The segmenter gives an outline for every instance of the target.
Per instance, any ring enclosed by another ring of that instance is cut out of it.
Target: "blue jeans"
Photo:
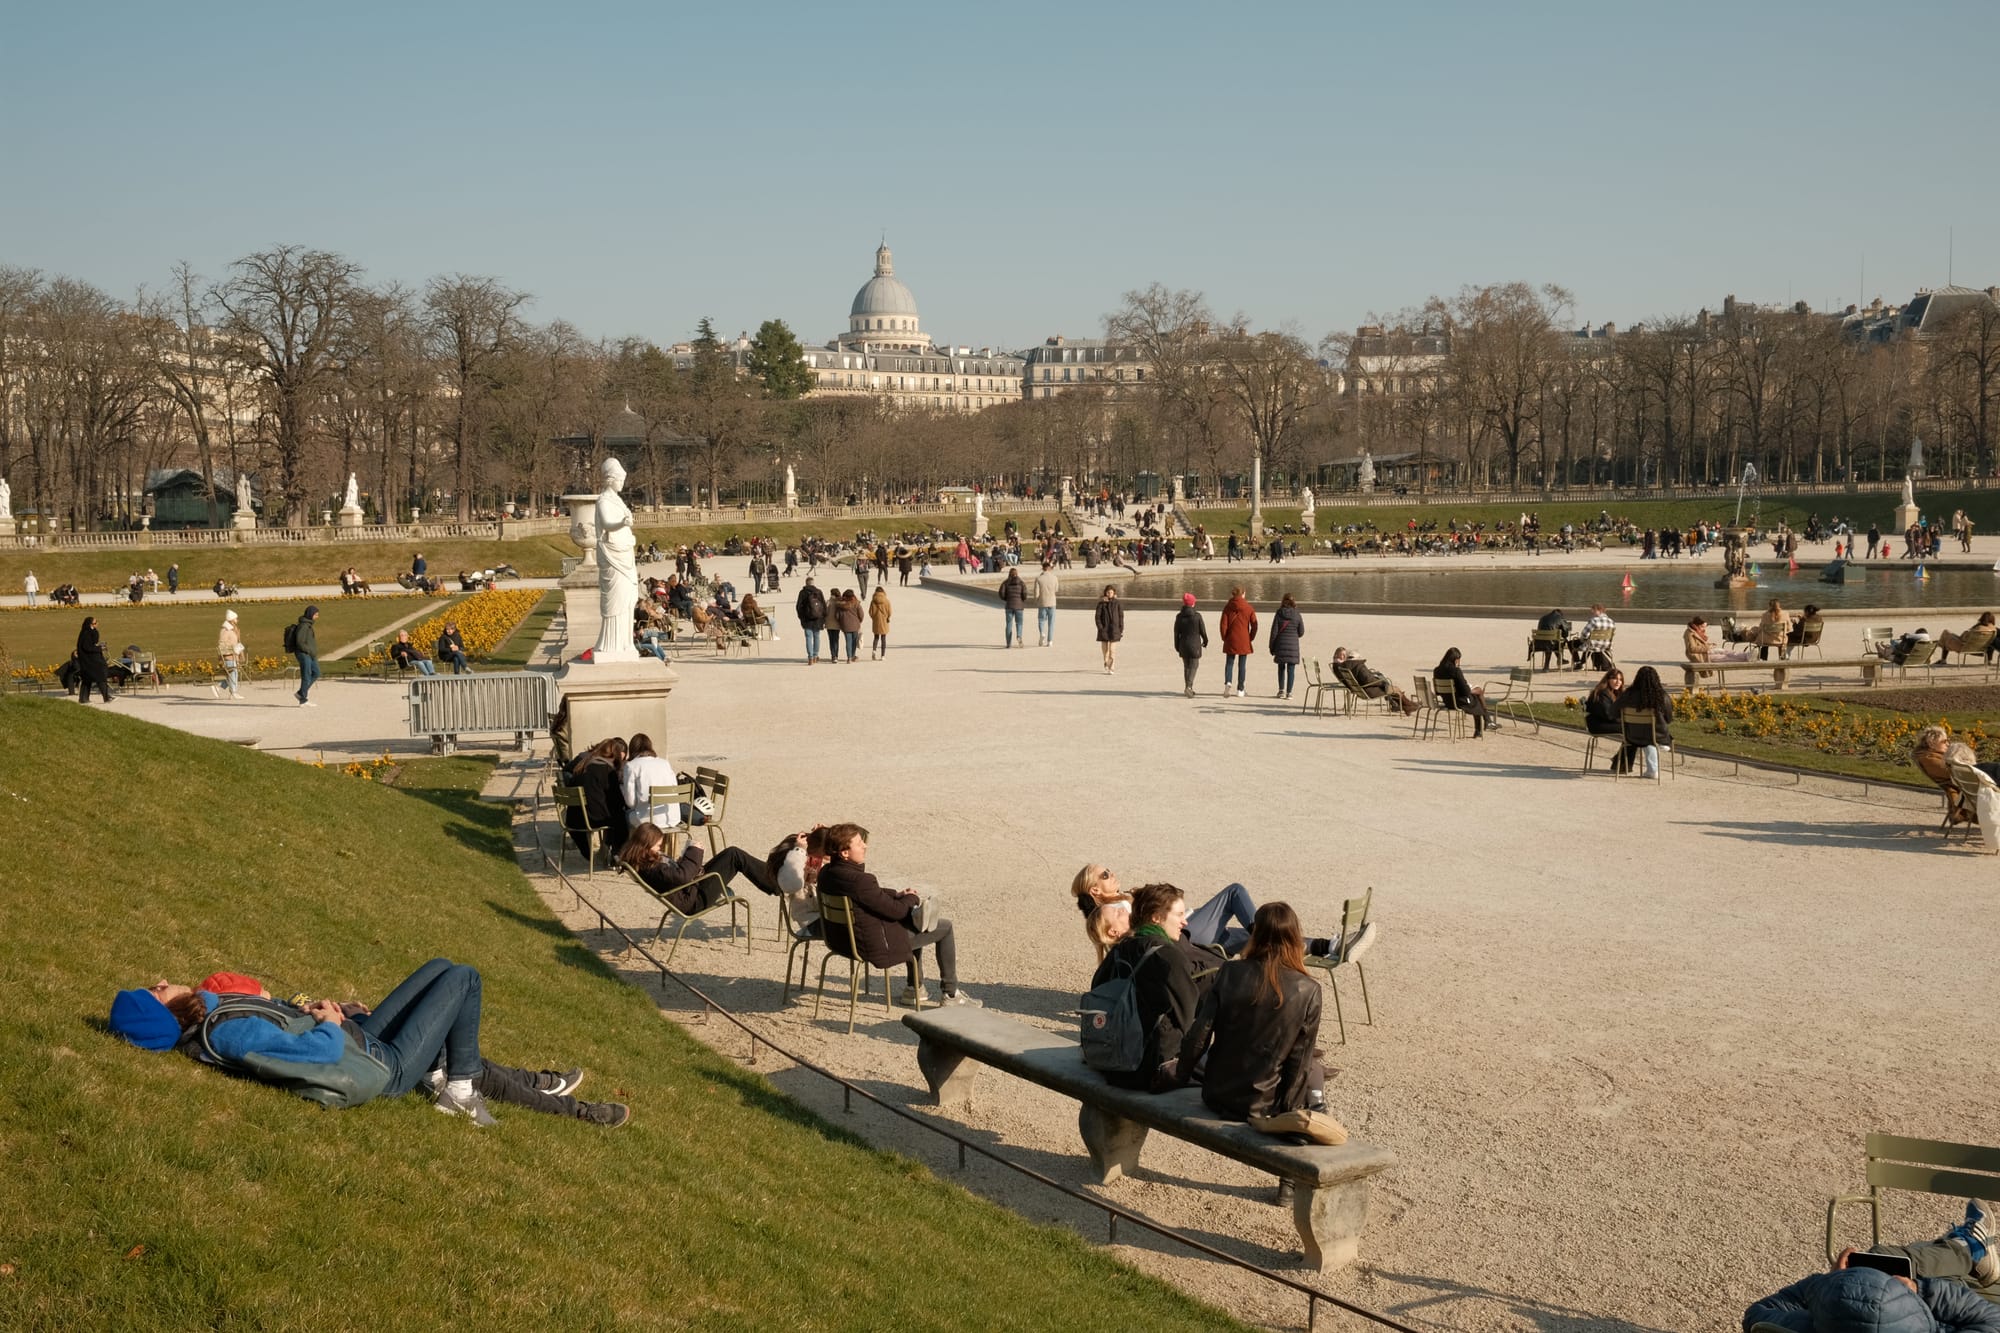
[[[846,657],[851,663],[855,658],[858,647],[859,631],[840,631],[845,642]]]
[[[1005,611],[1005,636],[1007,645],[1011,646],[1017,637],[1024,639],[1024,609],[1008,608]]]
[[[375,1042],[371,1049],[390,1066],[392,1079],[382,1096],[399,1096],[413,1089],[435,1066],[440,1049],[444,1050],[446,1078],[477,1078],[484,1065],[478,1049],[482,982],[476,969],[436,957],[420,967],[394,989],[373,1012],[351,1022]]]
[[[1247,670],[1247,655],[1225,654],[1224,683],[1226,688],[1233,682],[1240,693],[1244,689]]]
[[[803,630],[805,641],[805,652],[809,662],[818,658],[821,644],[821,629],[804,625]]]
[[[467,659],[463,653],[452,653],[449,658],[454,674],[473,674]]]
[[[1247,943],[1250,928],[1253,923],[1256,906],[1246,888],[1241,883],[1231,883],[1222,891],[1187,915],[1186,929],[1190,938],[1197,944],[1222,946],[1227,953],[1234,955]],[[1240,929],[1228,925],[1233,920],[1240,923]]]
[[[302,704],[307,700],[311,687],[321,675],[315,655],[302,654],[294,654],[300,669],[300,686],[296,696]]]
[[[1289,694],[1293,689],[1295,682],[1298,664],[1294,662],[1278,662],[1277,667],[1278,685],[1281,692]]]
[[[435,676],[434,664],[428,659],[419,658],[412,658],[412,665],[423,676]]]
[[[1055,620],[1055,608],[1049,607],[1038,607],[1038,636],[1044,644],[1052,645]]]

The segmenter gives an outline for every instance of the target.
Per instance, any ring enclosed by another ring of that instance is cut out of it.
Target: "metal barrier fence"
[[[453,753],[459,735],[513,732],[517,749],[524,748],[532,734],[546,730],[559,701],[554,676],[540,672],[498,672],[481,674],[417,676],[408,681],[409,728],[411,736],[431,736],[434,755]]]
[[[1150,1220],[1110,1202],[1088,1195],[969,1139],[932,1120],[920,1117],[771,1040],[684,977],[672,971],[593,901],[586,898],[547,852],[537,823],[536,844],[545,868],[583,908],[597,915],[601,929],[613,931],[626,942],[629,952],[636,952],[660,971],[663,982],[671,980],[704,1004],[704,1015],[715,1013],[751,1038],[748,1063],[754,1065],[760,1043],[796,1066],[841,1086],[844,1110],[851,1112],[855,1095],[881,1109],[955,1143],[961,1171],[971,1152],[1035,1181],[1076,1201],[1102,1211],[1108,1219],[1108,1243],[1116,1243],[1118,1223],[1123,1221],[1210,1258],[1254,1274],[1306,1297],[1308,1303],[1307,1330],[1313,1332],[1321,1302],[1398,1333],[1421,1333],[1416,1328],[1393,1317],[1316,1289],[1298,1280],[1230,1254],[1171,1227]]]

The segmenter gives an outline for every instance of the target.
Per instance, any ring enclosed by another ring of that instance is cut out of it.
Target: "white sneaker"
[[[977,1008],[983,1007],[982,1003],[961,988],[942,996],[939,1002],[941,1007],[958,1006]]]

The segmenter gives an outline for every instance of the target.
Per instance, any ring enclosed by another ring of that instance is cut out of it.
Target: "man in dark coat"
[[[1174,646],[1184,665],[1184,694],[1191,699],[1195,694],[1194,681],[1202,654],[1209,641],[1204,622],[1196,609],[1196,596],[1191,593],[1184,593],[1182,610],[1177,614],[1173,628]]]
[[[320,675],[315,626],[318,610],[317,605],[308,605],[294,627],[293,651],[300,670],[300,686],[296,696],[301,706],[315,706],[309,699],[310,690]]]
[[[845,952],[881,970],[900,964],[906,967],[906,999],[916,991],[916,954],[926,946],[935,946],[944,1004],[977,1005],[977,1001],[958,988],[955,963],[955,940],[951,921],[937,921],[920,933],[910,928],[910,918],[921,897],[914,892],[886,890],[865,867],[868,831],[852,823],[829,826],[824,835],[829,858],[818,874],[817,890],[824,936],[834,952]],[[851,935],[826,919],[826,904],[830,898],[847,900],[853,921]]]
[[[808,575],[795,601],[795,610],[803,631],[808,665],[814,664],[819,658],[820,635],[826,624],[828,607],[824,594],[816,587],[813,576]]]
[[[1831,1271],[1807,1277],[1751,1305],[1743,1315],[1744,1330],[1766,1325],[1794,1333],[2000,1333],[2000,1256],[1991,1247],[1995,1240],[1993,1206],[1978,1199],[1967,1203],[1965,1222],[1950,1229],[1937,1242],[1874,1246],[1873,1253],[1906,1261],[1913,1276],[1906,1277],[1861,1265],[1864,1257],[1851,1250],[1843,1251]]]

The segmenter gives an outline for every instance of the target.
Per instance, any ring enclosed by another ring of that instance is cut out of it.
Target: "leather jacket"
[[[1207,1062],[1202,1081],[1204,1103],[1218,1113],[1238,1120],[1304,1108],[1321,1016],[1322,989],[1312,978],[1283,968],[1278,973],[1283,1001],[1274,1005],[1261,960],[1238,959],[1226,964],[1200,1003],[1180,1047],[1179,1068],[1185,1078],[1206,1050]]]

